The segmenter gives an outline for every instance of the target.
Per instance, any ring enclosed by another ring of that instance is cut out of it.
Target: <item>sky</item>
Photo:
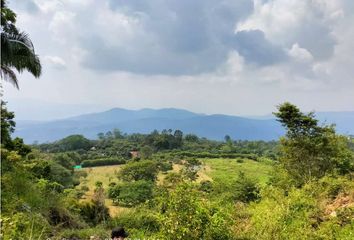
[[[207,114],[218,113],[243,116],[268,114],[276,110],[276,106],[285,101],[293,102],[304,111],[354,111],[354,0],[348,0],[206,0],[128,0],[8,0],[9,5],[17,14],[17,27],[28,33],[42,62],[43,74],[38,80],[26,72],[19,77],[20,90],[16,90],[10,83],[4,83],[3,93],[10,109],[15,111],[18,119],[46,120],[106,110],[116,107],[131,109],[150,108],[180,108]]]

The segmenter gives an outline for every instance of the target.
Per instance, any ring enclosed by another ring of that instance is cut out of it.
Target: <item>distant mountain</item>
[[[228,133],[233,139],[252,140],[272,140],[277,139],[284,134],[284,130],[274,118],[265,118],[255,119],[242,117],[223,115],[211,115],[199,114],[184,110],[171,108],[154,110],[154,109],[129,110],[119,108],[115,108],[108,111],[81,115],[74,117],[59,120],[42,122],[32,121],[18,121],[16,131],[13,135],[23,137],[26,143],[31,143],[35,141],[41,142],[49,142],[57,140],[72,134],[82,134],[91,139],[96,138],[99,132],[105,132],[117,128],[126,133],[149,133],[156,129],[160,131],[164,129],[179,129],[185,133],[193,133],[201,137],[205,137],[209,139],[222,140]],[[316,113],[321,122],[332,123],[336,123],[338,131],[345,134],[354,134],[354,112],[329,112],[325,113]]]

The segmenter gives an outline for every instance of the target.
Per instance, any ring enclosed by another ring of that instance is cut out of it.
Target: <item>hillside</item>
[[[224,115],[211,115],[199,114],[184,110],[171,108],[167,109],[160,109],[156,110],[152,109],[131,110],[116,108],[103,112],[81,115],[74,117],[58,120],[42,122],[26,121],[18,121],[16,131],[14,135],[24,138],[25,142],[30,143],[35,141],[42,142],[54,141],[72,134],[81,134],[89,138],[96,138],[98,132],[106,132],[115,128],[119,129],[125,133],[149,133],[155,129],[160,131],[164,129],[179,129],[186,133],[192,133],[205,138],[216,140],[222,140],[228,133],[233,139],[250,140],[274,140],[279,138],[284,133],[280,125],[275,119],[269,118],[258,119]],[[316,114],[321,121],[328,123],[336,123],[338,132],[345,134],[354,134],[354,112],[321,112]]]

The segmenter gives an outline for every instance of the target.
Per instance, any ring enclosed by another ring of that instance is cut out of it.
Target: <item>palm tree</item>
[[[5,1],[1,0],[1,67],[0,74],[3,79],[12,83],[18,89],[18,82],[17,77],[13,69],[16,69],[20,74],[25,70],[29,72],[36,77],[39,77],[41,74],[41,66],[40,61],[38,57],[35,53],[33,45],[30,39],[27,34],[23,32],[19,32],[15,25],[16,19],[16,14],[10,9],[6,5]]]

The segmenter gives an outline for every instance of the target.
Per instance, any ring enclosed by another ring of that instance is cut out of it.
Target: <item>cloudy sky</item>
[[[303,110],[332,111],[354,110],[354,0],[348,0],[187,0],[47,0],[8,0],[10,6],[18,15],[18,27],[29,34],[41,59],[44,71],[40,79],[35,79],[29,74],[20,75],[20,92],[6,82],[3,91],[10,108],[16,112],[19,119],[44,119],[59,118],[86,112],[106,110],[115,107],[132,109],[174,107],[202,113],[220,113],[238,115],[259,115],[271,113],[280,102],[289,101],[299,105]]]

